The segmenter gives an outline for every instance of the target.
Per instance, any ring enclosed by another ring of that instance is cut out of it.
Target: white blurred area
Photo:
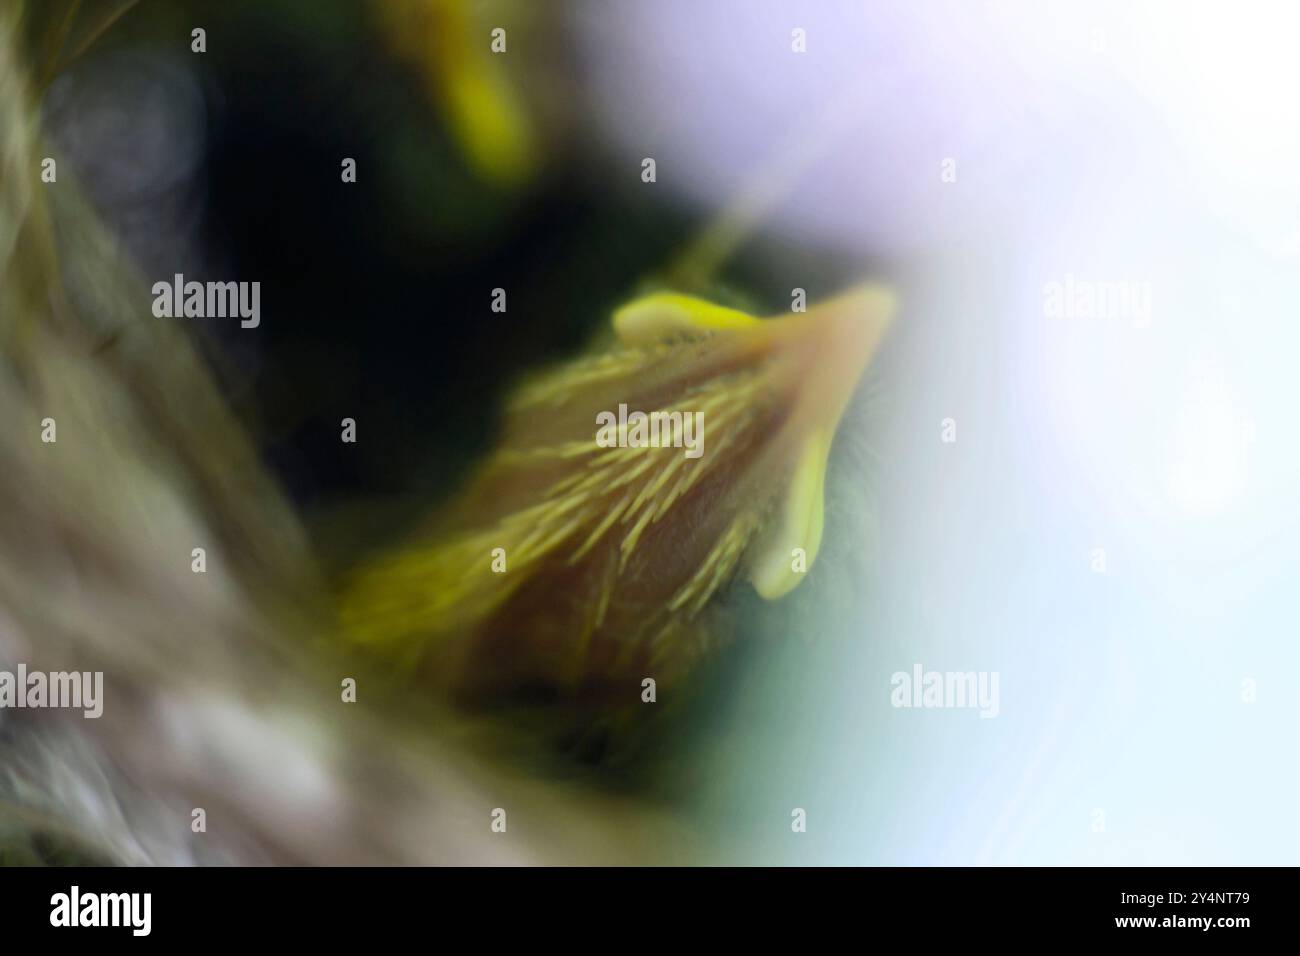
[[[881,370],[893,407],[885,434],[864,436],[881,451],[879,538],[861,543],[877,556],[864,620],[792,638],[717,748],[724,767],[707,799],[718,811],[745,805],[744,834],[793,861],[900,864],[1279,864],[1297,860],[1297,585],[1300,573],[1300,183],[1299,6],[1280,3],[922,2],[916,4],[661,0],[653,4],[580,4],[573,26],[608,149],[630,169],[655,156],[660,188],[684,205],[716,213],[765,176],[782,182],[760,231],[835,252],[900,285],[905,309]],[[999,671],[1002,714],[987,721],[970,712],[891,709],[889,676],[918,662],[931,669]],[[1075,282],[1141,284],[1150,294],[1150,315],[1048,315],[1044,289],[1069,277]],[[791,807],[808,809],[809,833],[789,833]],[[939,422],[956,418],[958,442],[941,444]],[[790,51],[794,27],[806,30],[807,53]],[[944,159],[956,160],[956,182],[941,180]]]

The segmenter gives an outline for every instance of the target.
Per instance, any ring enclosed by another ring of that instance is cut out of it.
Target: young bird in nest
[[[846,405],[891,321],[894,296],[881,286],[866,285],[803,312],[764,320],[685,295],[662,293],[636,300],[614,314],[615,349],[565,364],[524,384],[509,402],[502,441],[443,515],[406,546],[359,567],[345,587],[341,612],[344,632],[353,641],[409,663],[423,680],[466,702],[536,691],[612,703],[638,701],[646,678],[670,686],[726,635],[711,617],[711,602],[736,576],[744,576],[763,599],[776,600],[797,586],[818,554],[823,535],[823,488],[831,445]],[[628,409],[662,425],[657,443],[645,442]],[[598,440],[599,425],[617,416],[616,442]]]

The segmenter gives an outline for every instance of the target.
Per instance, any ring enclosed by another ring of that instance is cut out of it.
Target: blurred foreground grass
[[[36,849],[56,836],[87,855],[122,863],[259,862],[361,863],[578,862],[681,858],[696,844],[658,812],[570,781],[544,779],[497,762],[499,726],[484,728],[424,702],[384,695],[381,682],[327,652],[328,604],[303,532],[182,328],[148,319],[146,285],[65,173],[53,189],[40,185],[41,140],[23,25],[24,5],[5,0],[0,9],[0,399],[6,414],[0,436],[0,663],[50,670],[103,670],[109,706],[96,722],[47,711],[0,714],[0,816],[16,859],[58,861],[60,853]],[[488,827],[491,808],[504,804],[518,823],[509,840],[494,839]],[[358,705],[340,705],[338,685],[345,672],[363,687]],[[190,550],[201,542],[208,550],[209,573],[191,574]],[[208,812],[208,833],[190,833],[191,809]],[[57,443],[40,442],[41,421],[57,421]]]

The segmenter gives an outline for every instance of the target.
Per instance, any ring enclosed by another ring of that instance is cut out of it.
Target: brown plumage
[[[431,684],[473,699],[526,689],[635,701],[645,677],[672,683],[721,636],[705,617],[711,601],[739,572],[747,574],[763,597],[776,598],[795,586],[820,547],[824,466],[838,419],[893,313],[891,295],[867,286],[801,314],[763,321],[684,296],[661,294],[634,302],[614,316],[619,347],[554,369],[521,387],[509,405],[502,441],[465,489],[412,543],[361,566],[347,584],[342,609],[344,630],[353,640],[408,662]],[[664,415],[661,446],[631,447],[625,427],[615,448],[598,443],[598,414],[620,408]],[[703,414],[701,455],[687,457],[682,424],[691,413]]]

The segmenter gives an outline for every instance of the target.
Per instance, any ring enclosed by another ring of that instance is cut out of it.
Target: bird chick
[[[736,576],[745,576],[761,597],[775,601],[797,586],[817,555],[823,536],[823,488],[830,449],[844,409],[892,320],[895,298],[882,286],[865,285],[803,312],[765,320],[688,296],[662,292],[631,302],[612,317],[617,346],[545,372],[520,387],[507,406],[502,440],[456,499],[408,544],[356,568],[343,589],[341,627],[349,640],[405,662],[426,682],[464,700],[481,700],[524,691],[634,701],[648,678],[671,685],[720,640],[706,620],[710,603]]]

